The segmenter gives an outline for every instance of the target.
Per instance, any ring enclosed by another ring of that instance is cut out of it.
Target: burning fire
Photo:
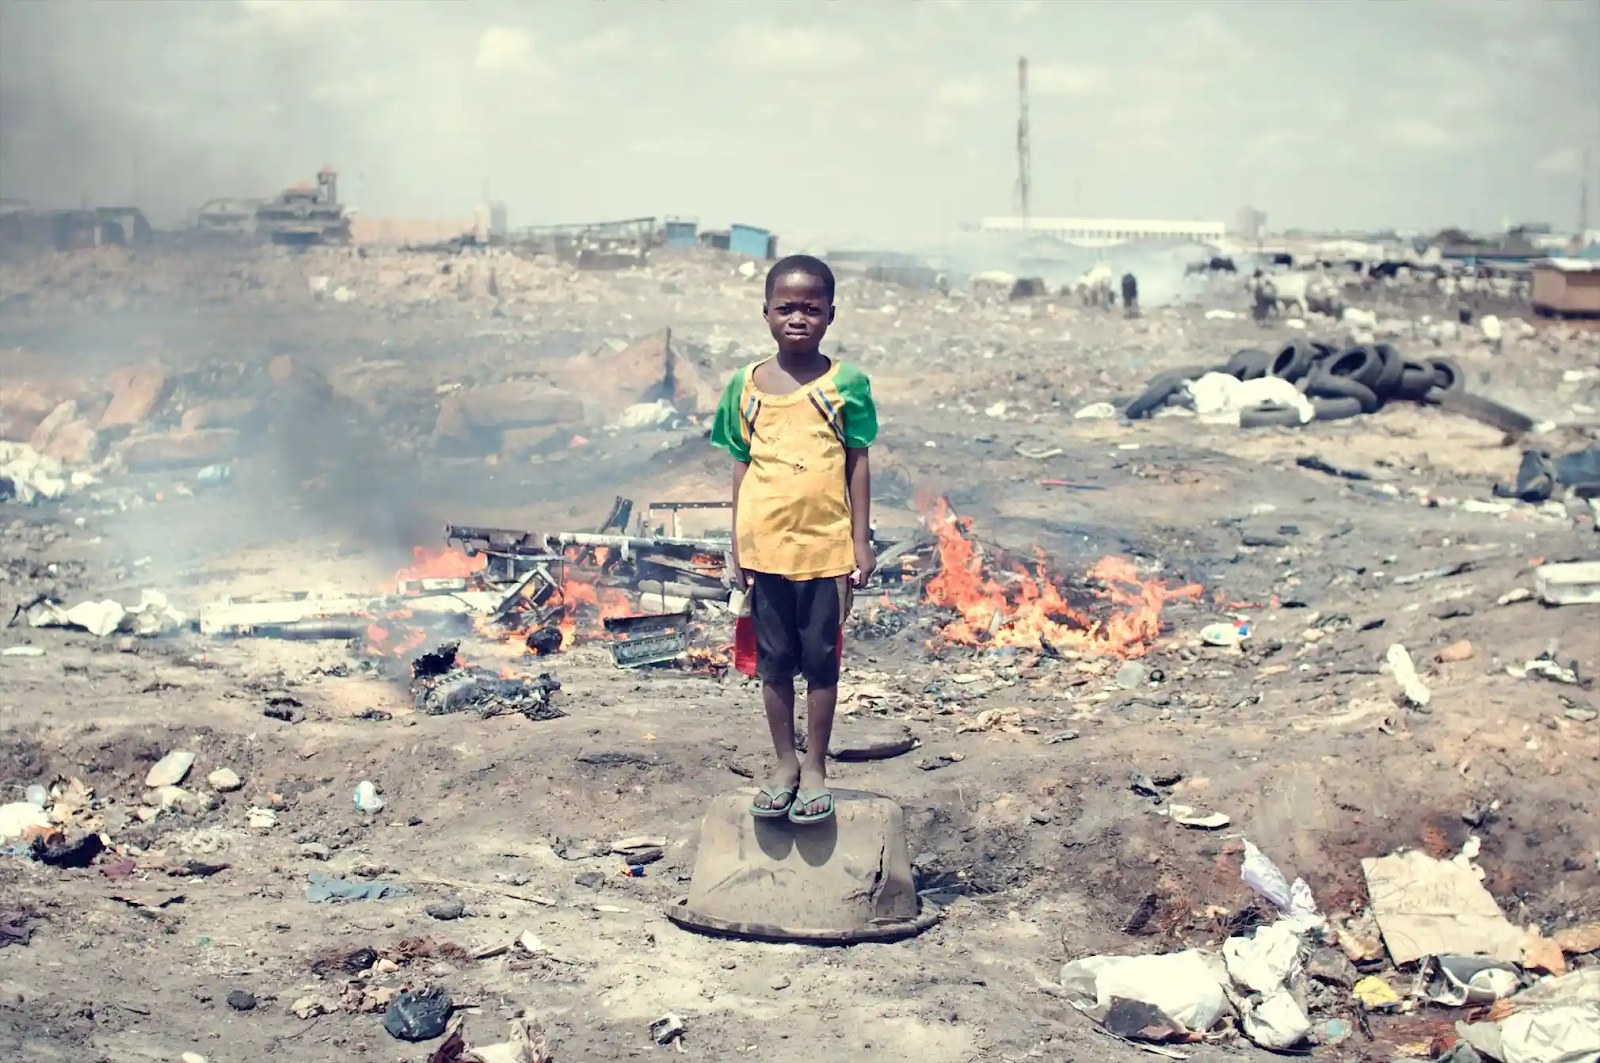
[[[396,585],[407,580],[469,577],[484,569],[488,558],[482,555],[472,557],[448,548],[429,548],[416,545],[413,549],[413,565],[397,570],[395,577]]]
[[[954,518],[942,498],[926,506],[928,523],[938,538],[940,572],[926,586],[926,600],[932,605],[955,610],[960,616],[940,629],[945,642],[970,645],[1071,648],[1091,653],[1131,658],[1143,656],[1161,632],[1161,611],[1168,601],[1197,599],[1203,588],[1193,584],[1169,590],[1164,580],[1141,580],[1135,567],[1123,557],[1106,556],[1089,568],[1088,577],[1102,585],[1091,592],[1113,608],[1104,619],[1094,619],[1069,605],[1039,556],[1036,577],[1019,565],[1003,575],[1004,584],[989,577],[972,541],[966,537],[971,521]]]

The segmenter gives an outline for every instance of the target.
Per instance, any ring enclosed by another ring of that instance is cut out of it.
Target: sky
[[[0,0],[0,195],[52,206],[134,203],[169,223],[212,196],[267,196],[330,163],[341,171],[341,196],[368,215],[461,218],[488,192],[508,205],[512,226],[665,214],[878,241],[923,239],[1015,208],[1016,61],[1030,61],[1033,214],[1228,221],[1246,203],[1266,212],[1270,229],[1494,228],[1509,220],[1575,225],[1585,148],[1600,172],[1600,0],[1410,0],[1404,3],[841,0],[832,3],[618,0],[601,2],[249,0],[209,3]],[[1591,187],[1590,225],[1600,225],[1600,188]]]

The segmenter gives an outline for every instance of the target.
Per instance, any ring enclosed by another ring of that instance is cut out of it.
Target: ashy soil
[[[1131,558],[1146,578],[1204,587],[1199,599],[1169,602],[1140,683],[1118,683],[1121,657],[946,645],[938,633],[948,615],[862,597],[847,650],[839,731],[904,724],[921,744],[893,760],[835,765],[833,784],[889,795],[905,808],[911,854],[941,921],[911,941],[832,948],[722,941],[679,930],[661,910],[688,889],[705,801],[763,776],[770,752],[755,687],[735,673],[617,669],[598,640],[523,667],[559,676],[561,719],[418,715],[405,687],[352,644],[179,636],[130,640],[21,625],[0,630],[0,647],[37,646],[44,655],[0,657],[0,797],[19,801],[27,784],[79,778],[95,797],[77,827],[102,830],[116,851],[79,870],[0,855],[0,908],[32,932],[0,952],[0,1044],[7,1059],[135,1062],[199,1053],[209,1060],[424,1060],[434,1046],[396,1042],[383,1030],[381,1005],[397,989],[443,986],[464,1014],[469,1043],[503,1040],[514,1015],[535,1017],[563,1063],[658,1056],[649,1025],[668,1012],[683,1018],[685,1055],[769,1063],[876,1058],[949,1062],[1147,1058],[1098,1030],[1052,991],[1063,961],[1098,953],[1161,952],[1220,940],[1263,916],[1238,874],[1244,838],[1306,882],[1330,915],[1365,906],[1360,860],[1409,846],[1448,856],[1476,834],[1489,887],[1511,919],[1550,931],[1600,918],[1600,724],[1589,718],[1600,606],[1548,608],[1516,595],[1536,562],[1595,556],[1593,524],[1519,505],[1502,514],[1461,508],[1516,464],[1496,433],[1432,410],[1394,409],[1353,422],[1247,435],[1178,418],[1139,423],[983,416],[885,373],[875,513],[885,531],[918,529],[917,492],[943,493],[984,540],[1079,574],[1106,553]],[[404,526],[333,520],[261,469],[207,492],[134,477],[55,505],[4,512],[5,610],[38,594],[131,601],[156,586],[186,610],[228,594],[383,590],[407,558],[406,535],[450,521],[545,529],[590,529],[620,493],[639,500],[720,496],[727,470],[702,440],[662,432],[520,470],[423,460],[406,486]],[[208,808],[174,808],[140,822],[146,771],[174,748],[196,753],[189,786],[226,767],[243,781]],[[1320,1058],[1378,1060],[1450,1027],[1452,1014],[1382,1019]],[[1130,786],[1130,772],[1151,776],[1167,799],[1227,814],[1223,830],[1185,830]],[[312,873],[400,885],[402,894],[338,904],[307,900]],[[1407,647],[1433,694],[1426,712],[1406,709],[1382,660],[1393,643]],[[610,843],[639,834],[665,837],[664,856],[631,878]],[[1583,677],[1576,686],[1506,671],[1548,651]],[[1251,637],[1238,649],[1203,645],[1201,627],[1247,616]],[[1091,318],[1074,325],[1110,348],[1146,325]],[[1260,1052],[1243,1042],[1185,1047],[1191,1060],[1244,1059]],[[1355,482],[1294,466],[1310,454],[1372,475]],[[375,782],[385,806],[368,815],[352,799],[358,781]],[[1439,651],[1465,639],[1471,656],[1439,663]],[[719,648],[728,630],[710,625],[703,642]],[[1043,487],[1053,477],[1102,490]]]

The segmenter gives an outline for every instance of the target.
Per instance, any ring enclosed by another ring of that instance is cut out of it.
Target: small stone
[[[1474,649],[1470,641],[1463,639],[1446,646],[1436,654],[1435,661],[1442,663],[1457,663],[1469,660],[1474,656]]]
[[[242,788],[243,783],[237,774],[229,768],[223,767],[212,771],[207,777],[208,784],[215,790],[223,793],[234,792]]]
[[[1035,810],[1030,815],[1032,822],[1039,825],[1047,825],[1052,821],[1053,817],[1050,812],[1043,810]]]
[[[318,843],[304,843],[299,846],[300,855],[305,858],[323,861],[330,859],[332,854],[328,846]]]
[[[775,991],[781,991],[788,988],[791,984],[791,980],[788,976],[780,974],[772,979],[769,984],[771,989]]]
[[[725,970],[734,970],[737,966],[737,961],[731,958],[723,958],[720,962],[721,968]]]
[[[426,905],[425,913],[436,920],[447,921],[458,919],[465,913],[465,904],[458,898],[453,897],[440,901],[432,902]]]
[[[168,786],[176,786],[183,781],[197,758],[196,753],[174,749],[151,767],[146,776],[145,784],[148,788],[155,789]]]
[[[1145,665],[1137,661],[1127,661],[1117,669],[1115,677],[1116,686],[1124,690],[1133,690],[1144,686],[1147,682],[1148,670]]]
[[[578,886],[593,889],[597,888],[604,882],[605,877],[601,872],[594,870],[589,870],[577,873],[574,880]]]
[[[234,990],[229,992],[226,998],[227,1005],[234,1010],[243,1012],[253,1010],[257,1005],[257,999],[253,994],[245,990]]]

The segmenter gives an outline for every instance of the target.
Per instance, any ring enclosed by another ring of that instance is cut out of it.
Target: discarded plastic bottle
[[[231,464],[214,464],[200,469],[195,474],[194,478],[196,483],[205,484],[218,484],[231,479],[232,468]]]

